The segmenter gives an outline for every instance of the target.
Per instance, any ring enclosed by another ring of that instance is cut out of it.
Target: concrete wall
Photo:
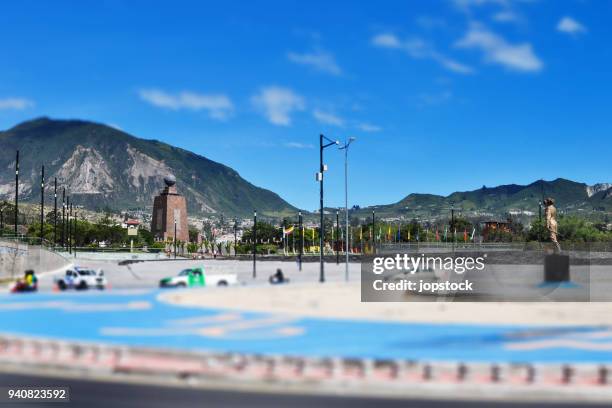
[[[20,277],[26,269],[33,269],[38,274],[53,271],[67,266],[71,264],[70,260],[57,253],[48,250],[39,246],[26,244],[21,242],[8,240],[0,240],[0,279],[5,278]]]

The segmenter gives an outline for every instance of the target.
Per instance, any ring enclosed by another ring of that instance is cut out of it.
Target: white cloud
[[[530,43],[514,44],[510,44],[502,37],[488,30],[479,24],[472,24],[469,30],[463,38],[457,42],[456,46],[464,48],[478,49],[482,51],[486,62],[498,64],[513,70],[527,72],[533,72],[540,71],[543,67],[543,63],[534,52]]]
[[[439,62],[442,66],[451,71],[462,74],[470,74],[474,72],[472,68],[456,61],[440,55],[436,55],[434,59]]]
[[[345,123],[343,119],[331,113],[322,111],[318,109],[314,109],[313,114],[314,118],[321,123],[335,126],[339,127],[343,127]]]
[[[287,58],[292,62],[302,65],[310,66],[319,71],[335,75],[339,75],[343,72],[338,65],[333,54],[321,51],[316,51],[312,53],[305,53],[301,54],[292,52],[287,53]]]
[[[511,23],[520,22],[522,19],[520,15],[515,12],[511,10],[507,9],[507,10],[500,11],[494,14],[493,16],[493,20],[497,22],[504,23]]]
[[[288,148],[301,149],[310,149],[314,148],[314,145],[310,144],[306,144],[298,142],[288,142],[283,145]]]
[[[301,111],[305,109],[305,103],[303,97],[297,94],[292,90],[288,88],[273,86],[261,88],[259,93],[253,96],[251,100],[255,107],[266,116],[266,117],[272,124],[282,126],[287,126],[291,125],[291,114],[296,111]]]
[[[227,118],[233,111],[234,107],[232,102],[228,96],[221,94],[200,94],[190,91],[186,91],[175,94],[170,94],[158,89],[143,89],[139,91],[140,98],[154,106],[174,110],[181,110],[186,109],[195,111],[206,110],[211,118],[223,120]]]
[[[392,34],[380,34],[373,37],[371,41],[373,45],[384,48],[395,48],[397,49],[402,48],[402,44],[400,40],[396,36]]]
[[[558,23],[556,27],[558,31],[569,34],[574,35],[586,32],[586,27],[574,19],[570,17],[566,16],[561,19]]]
[[[34,102],[28,99],[21,98],[7,97],[9,98],[0,99],[0,110],[23,110],[34,106]]]
[[[361,123],[357,125],[357,127],[358,129],[365,132],[377,132],[382,131],[382,127],[368,123]]]
[[[458,73],[465,74],[473,73],[473,69],[466,65],[448,57],[434,49],[430,44],[419,38],[413,38],[402,41],[394,35],[386,33],[377,35],[371,39],[372,44],[378,47],[383,48],[402,50],[414,59],[430,59],[435,61],[448,70]]]

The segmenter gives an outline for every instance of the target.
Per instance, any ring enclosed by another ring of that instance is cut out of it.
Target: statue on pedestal
[[[545,210],[546,223],[546,227],[549,232],[551,240],[555,247],[555,253],[561,252],[561,248],[557,238],[558,230],[558,225],[556,219],[556,209],[554,205],[554,199],[549,197],[544,200]]]

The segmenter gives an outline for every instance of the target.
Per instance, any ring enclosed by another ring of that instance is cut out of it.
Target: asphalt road
[[[266,407],[316,408],[331,407],[348,407],[352,408],[369,407],[383,408],[392,407],[415,408],[500,408],[520,407],[524,408],[547,407],[575,408],[584,407],[585,403],[565,404],[522,403],[510,402],[483,402],[465,401],[363,398],[340,396],[325,396],[282,394],[248,393],[228,391],[179,388],[108,382],[102,382],[18,375],[0,373],[0,386],[69,386],[71,390],[71,401],[67,403],[0,403],[0,407],[37,407],[48,408],[52,407],[115,408],[155,408],[170,407],[174,408],[193,407],[247,407],[251,408]]]
[[[319,281],[319,264],[315,262],[303,263],[303,270],[299,271],[297,263],[290,261],[261,261],[257,263],[257,279],[252,278],[252,262],[244,260],[179,260],[138,262],[128,265],[119,265],[117,261],[91,260],[76,258],[75,263],[79,266],[104,270],[110,289],[149,289],[158,287],[160,279],[178,274],[182,269],[192,267],[203,267],[207,274],[235,274],[241,285],[268,285],[268,277],[280,268],[292,283]],[[486,289],[486,293],[498,300],[530,301],[550,298],[560,301],[612,301],[612,265],[572,265],[571,270],[571,280],[578,284],[574,289],[554,292],[549,288],[542,288],[538,286],[543,280],[543,265],[487,264],[485,272],[477,271],[460,275],[471,281],[478,282],[476,286]],[[345,267],[343,263],[325,262],[326,281],[345,281]],[[54,281],[60,274],[44,275],[39,277],[39,292],[49,292],[55,289]],[[361,264],[353,262],[350,266],[349,277],[351,281],[359,281],[361,276]],[[471,296],[456,299],[473,301]],[[415,275],[414,279],[421,279]]]
[[[252,261],[240,260],[184,260],[152,261],[140,262],[127,265],[119,265],[117,261],[91,260],[77,258],[74,262],[78,266],[103,270],[110,285],[110,290],[119,289],[149,289],[158,287],[160,279],[178,274],[183,268],[198,267],[203,267],[207,274],[236,274],[240,283],[251,285],[263,284],[267,285],[269,276],[275,273],[277,268],[282,269],[286,276],[290,278],[292,283],[303,282],[318,282],[319,276],[319,262],[303,263],[303,270],[299,271],[297,263],[292,261],[257,261],[257,279],[252,278]],[[327,262],[325,265],[326,281],[343,281],[345,277],[345,267],[344,263]],[[54,290],[54,279],[60,275],[44,275],[39,277],[39,291],[48,292]],[[350,263],[350,277],[356,281],[360,276],[360,263]]]

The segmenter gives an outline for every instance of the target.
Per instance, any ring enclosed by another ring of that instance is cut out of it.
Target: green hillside
[[[55,120],[41,118],[26,122],[0,133],[0,148],[4,153],[0,157],[0,198],[11,199],[14,193],[14,151],[20,150],[20,171],[22,183],[20,192],[24,200],[37,202],[39,198],[39,183],[40,165],[45,165],[48,180],[56,176],[61,185],[66,187],[77,203],[93,210],[103,209],[148,208],[152,206],[153,198],[163,187],[163,175],[172,174],[176,176],[178,189],[187,199],[190,214],[202,214],[222,213],[227,216],[248,216],[256,208],[262,215],[277,217],[294,213],[298,210],[271,191],[252,185],[231,168],[193,153],[158,141],[140,139],[106,125],[78,120]]]
[[[538,204],[543,196],[555,198],[558,211],[565,213],[579,213],[596,217],[612,214],[612,184],[602,184],[594,186],[559,178],[552,181],[539,180],[528,185],[503,185],[495,187],[483,187],[476,190],[460,192],[455,192],[447,196],[427,194],[411,194],[394,204],[374,206],[360,209],[354,214],[363,217],[375,210],[382,217],[447,217],[451,208],[455,208],[459,212],[466,215],[499,218],[504,217],[509,213],[521,214],[538,213]]]

